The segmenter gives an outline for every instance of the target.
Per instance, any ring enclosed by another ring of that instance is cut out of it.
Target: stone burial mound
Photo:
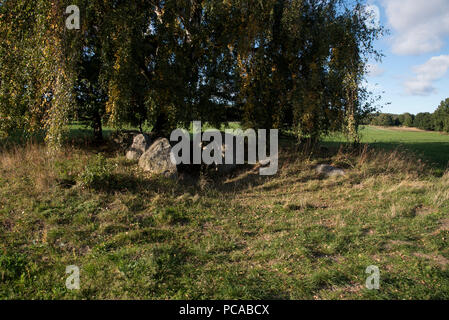
[[[222,132],[222,145],[216,148],[221,154],[215,158],[221,158],[221,163],[206,164],[200,158],[200,164],[195,157],[195,152],[203,153],[203,151],[210,147],[213,143],[205,143],[202,141],[195,141],[190,138],[189,155],[183,157],[184,163],[176,164],[176,160],[175,153],[180,151],[179,148],[174,148],[177,142],[171,142],[165,138],[160,138],[154,141],[149,134],[139,134],[135,135],[132,143],[126,153],[126,159],[133,161],[137,161],[140,167],[146,172],[173,178],[185,175],[196,177],[202,172],[216,172],[219,174],[228,174],[245,164],[238,164],[237,153],[238,144],[241,140],[230,134]],[[248,160],[246,141],[245,139],[241,147],[244,152],[243,162]],[[215,151],[213,150],[209,153],[215,157]],[[181,154],[176,155],[181,157]]]

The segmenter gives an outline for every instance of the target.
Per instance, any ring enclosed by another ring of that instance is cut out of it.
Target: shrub
[[[433,116],[431,113],[425,112],[427,113],[418,113],[415,118],[414,122],[414,126],[420,129],[425,130],[429,130],[431,131],[435,129],[434,125]]]
[[[445,100],[441,102],[441,103],[433,115],[435,128],[436,131],[442,131],[449,132],[449,98]]]
[[[17,279],[23,277],[26,270],[27,265],[27,261],[24,255],[16,253],[12,254],[8,254],[0,254],[0,281],[4,281],[10,279]]]
[[[374,117],[371,122],[372,125],[383,126],[387,127],[388,126],[392,126],[396,125],[392,115],[382,113],[375,116]]]
[[[93,161],[89,162],[83,171],[78,175],[77,180],[77,184],[82,187],[89,188],[103,188],[109,186],[113,183],[115,183],[115,179],[113,173],[115,166],[107,161],[107,160],[104,156],[99,154],[95,157]]]
[[[407,127],[412,127],[413,125],[414,119],[414,115],[413,115],[409,113],[405,113],[401,115],[400,114],[399,119],[400,125]]]

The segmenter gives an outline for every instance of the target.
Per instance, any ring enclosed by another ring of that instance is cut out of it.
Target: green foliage
[[[90,162],[86,166],[83,171],[79,174],[77,178],[77,182],[81,187],[88,188],[104,188],[110,185],[115,183],[115,179],[113,173],[115,166],[109,162],[103,155],[99,154]]]
[[[449,98],[442,101],[437,109],[434,113],[420,113],[415,116],[409,113],[405,113],[400,115],[388,114],[383,113],[371,114],[365,117],[364,124],[369,124],[379,126],[394,126],[415,127],[424,130],[430,131],[449,132]]]
[[[436,131],[440,131],[449,132],[449,98],[445,100],[441,102],[441,103],[433,115],[434,121],[434,128]]]
[[[401,125],[407,127],[413,127],[414,117],[415,116],[409,113],[405,113],[401,115],[400,114],[398,119],[400,124]]]
[[[371,45],[383,30],[367,28],[362,3],[337,0],[272,0],[255,2],[251,0],[204,1],[196,0],[188,2],[178,0],[118,2],[114,1],[86,0],[50,2],[42,0],[23,1],[7,0],[0,6],[2,43],[0,48],[0,130],[5,136],[15,127],[29,132],[45,128],[48,143],[53,147],[61,146],[68,119],[77,119],[93,127],[97,137],[101,139],[102,123],[106,121],[117,127],[128,125],[141,127],[146,123],[164,135],[176,126],[188,126],[192,120],[201,120],[217,127],[231,114],[245,126],[268,129],[273,127],[294,129],[298,137],[316,139],[323,133],[340,129],[355,139],[358,124],[365,114],[372,111],[367,99],[367,93],[360,86],[368,56],[380,57]],[[81,30],[66,30],[62,13],[68,4],[77,4],[81,10]]]
[[[19,253],[7,254],[6,252],[0,254],[0,281],[2,282],[6,280],[17,280],[22,278],[25,274],[28,263],[25,255]]]
[[[377,58],[377,53],[371,48],[371,42],[381,31],[366,28],[363,18],[357,5],[351,9],[347,9],[338,1],[267,1],[258,15],[254,17],[249,34],[254,34],[250,50],[238,53],[241,90],[241,94],[238,98],[245,112],[244,120],[248,126],[265,128],[278,127],[293,128],[300,139],[307,138],[315,140],[324,132],[342,130],[354,138],[357,127],[364,115],[372,110],[369,105],[364,104],[365,93],[359,85],[363,75],[366,55],[372,54]]]
[[[434,118],[432,114],[427,112],[425,113],[419,113],[415,116],[414,123],[414,127],[424,130],[435,130],[434,122]]]
[[[373,125],[380,126],[391,126],[395,125],[395,122],[392,115],[388,114],[381,113],[376,116],[375,115],[371,121],[372,126]]]
[[[107,99],[107,95],[100,82],[101,64],[99,57],[87,53],[82,56],[82,60],[79,73],[78,79],[75,85],[75,89],[77,96],[77,102],[76,107],[73,111],[72,118],[78,120],[80,123],[90,127],[94,130],[94,135],[97,140],[101,140],[103,137],[103,119],[106,112],[105,107]]]
[[[365,123],[363,124],[369,124],[377,126],[386,126],[384,127],[393,126],[400,126],[404,125],[403,123],[407,117],[408,121],[409,121],[414,118],[409,114],[399,115],[384,113],[378,113],[376,114],[372,114],[368,115],[365,119]],[[407,116],[410,116],[410,119],[408,119]],[[409,126],[413,125],[411,123]]]
[[[24,130],[30,134],[45,128],[47,142],[53,148],[58,148],[62,143],[68,118],[68,113],[73,105],[73,87],[76,76],[74,66],[78,60],[79,50],[77,50],[76,35],[65,32],[65,22],[61,16],[70,1],[62,1],[52,2],[41,0],[24,1],[8,0],[1,3],[0,10],[0,36],[3,40],[0,45],[0,130],[3,135],[8,135],[14,129]]]

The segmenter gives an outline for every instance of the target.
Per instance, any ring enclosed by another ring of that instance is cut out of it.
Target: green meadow
[[[76,143],[69,144],[59,154],[51,156],[41,143],[2,147],[0,154],[0,299],[449,299],[449,175],[444,173],[448,159],[449,136],[436,133],[402,131],[368,127],[362,130],[362,146],[352,149],[338,136],[326,138],[321,149],[311,154],[301,153],[293,141],[281,140],[279,173],[272,177],[260,177],[257,167],[247,166],[228,176],[202,174],[197,181],[176,181],[147,174],[107,144],[88,148]],[[346,176],[327,178],[316,173],[315,166],[324,162],[346,170]],[[77,265],[80,271],[80,290],[66,289],[66,266]],[[378,266],[380,273],[379,291],[366,288],[368,266]],[[71,128],[79,135],[82,128]]]
[[[410,152],[422,159],[429,162],[433,166],[445,170],[449,162],[449,135],[446,133],[424,131],[407,128],[387,128],[383,127],[363,126],[360,131],[361,142],[367,144],[373,147],[391,151],[392,150],[402,150],[406,152]],[[327,144],[337,145],[346,142],[345,138],[340,135],[332,135],[323,139]]]

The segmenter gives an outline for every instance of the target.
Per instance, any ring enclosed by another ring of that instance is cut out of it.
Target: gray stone
[[[150,146],[151,140],[149,136],[145,134],[139,134],[134,137],[133,142],[133,143],[127,152],[126,157],[128,160],[132,160],[136,161],[139,160],[142,155],[147,151]]]
[[[142,155],[143,154],[142,151],[133,149],[131,149],[127,151],[126,156],[127,159],[133,161],[138,161]]]
[[[274,161],[278,161],[278,159],[279,157],[278,154],[271,156],[264,159],[259,160],[259,164],[262,168],[269,167]]]
[[[323,165],[318,165],[316,168],[317,173],[329,177],[341,176],[345,176],[345,171],[342,169],[337,168],[330,165],[329,165],[321,164]]]
[[[177,167],[173,157],[171,153],[171,146],[168,140],[164,138],[160,138],[154,142],[146,152],[141,156],[139,161],[139,165],[144,171],[149,172],[155,174],[163,175],[167,177],[177,177]]]

